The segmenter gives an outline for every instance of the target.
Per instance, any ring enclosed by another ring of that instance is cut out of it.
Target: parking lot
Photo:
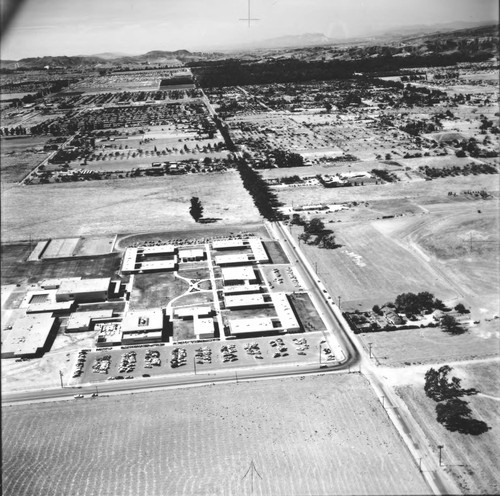
[[[277,336],[262,337],[251,339],[203,342],[172,345],[158,345],[145,347],[105,349],[85,353],[72,357],[73,361],[72,376],[79,362],[82,370],[80,375],[69,380],[71,386],[89,383],[98,383],[110,380],[134,379],[181,373],[205,374],[225,370],[260,366],[302,364],[320,363],[320,346],[321,348],[321,364],[334,364],[343,357],[334,357],[322,332],[291,334]]]

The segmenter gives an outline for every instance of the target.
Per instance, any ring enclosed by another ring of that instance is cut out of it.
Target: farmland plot
[[[344,494],[426,494],[430,492],[380,404],[362,376],[346,375],[331,377],[322,376],[175,390],[141,394],[138,402],[128,396],[11,407],[2,410],[4,495],[43,494],[47,496],[64,494],[124,496],[141,494],[160,495],[248,495],[252,493],[252,481],[245,475],[252,461],[262,478],[254,477],[253,490],[262,495],[284,496],[311,494],[323,495]],[[91,449],[81,449],[82,441]]]

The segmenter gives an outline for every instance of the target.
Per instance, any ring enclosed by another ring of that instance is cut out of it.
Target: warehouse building
[[[26,314],[16,320],[13,324],[11,329],[7,331],[2,331],[1,358],[18,358],[39,357],[49,350],[54,337],[57,331],[56,319],[50,313],[39,313],[35,314]]]
[[[135,248],[127,248],[122,258],[121,272],[125,274],[141,272],[164,271],[172,271],[176,269],[178,264],[177,255],[177,248],[172,245],[162,245],[160,246],[155,246]],[[160,260],[156,259],[160,256]]]
[[[71,314],[68,320],[66,328],[66,332],[82,332],[92,330],[96,323],[104,323],[113,318],[113,309],[108,309],[106,310],[102,310],[82,312],[75,312]]]
[[[224,301],[226,309],[234,309],[257,308],[266,307],[272,305],[272,300],[268,294],[256,293],[250,294],[230,295],[225,297]]]
[[[105,301],[108,299],[108,293],[111,282],[111,278],[81,279],[71,279],[63,279],[56,293],[56,300],[57,302],[73,300],[78,303],[83,303]]]
[[[222,268],[222,276],[224,281],[224,285],[251,284],[259,283],[255,272],[253,268],[249,266],[238,266],[236,267],[232,267]]]

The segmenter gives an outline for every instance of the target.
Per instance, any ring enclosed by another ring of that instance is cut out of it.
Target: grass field
[[[273,496],[355,494],[430,494],[428,489],[377,398],[360,375],[346,375],[330,377],[320,376],[173,390],[135,395],[10,407],[2,409],[4,496],[77,494],[81,496],[93,495],[134,496],[138,494],[161,495],[252,495],[252,481],[245,474],[253,460],[261,479],[254,474],[253,493]]]
[[[463,366],[454,366],[451,374],[463,379],[463,387],[475,387],[481,391],[480,395],[465,397],[471,409],[473,417],[487,423],[491,430],[478,436],[467,435],[449,431],[436,421],[435,402],[426,396],[422,386],[404,386],[397,389],[398,393],[406,403],[410,411],[422,428],[430,442],[435,445],[440,444],[444,445],[443,454],[443,463],[456,480],[464,494],[498,494],[500,490],[500,472],[496,469],[496,461],[500,455],[500,439],[499,392],[500,377],[497,363],[491,364],[470,364]]]
[[[267,253],[270,259],[270,262],[274,264],[288,264],[289,261],[281,246],[279,242],[271,241],[264,241],[263,243]]]
[[[101,235],[105,234],[197,229],[199,225],[195,223],[189,213],[190,198],[197,195],[203,204],[205,217],[219,218],[218,225],[243,224],[260,221],[260,217],[250,197],[244,189],[238,174],[234,173],[212,175],[166,176],[167,177],[107,180],[73,184],[51,184],[31,187],[17,186],[5,191],[2,198],[1,233],[3,242],[24,239],[35,238]]]
[[[302,325],[305,330],[312,329],[321,331],[326,329],[324,323],[307,293],[296,293],[291,295],[290,296],[290,300],[295,311]]]
[[[153,308],[162,306],[166,306],[169,301],[185,292],[188,288],[187,283],[180,279],[175,278],[174,274],[170,273],[156,273],[154,274],[136,274],[134,277],[134,283],[130,298],[130,305],[131,309],[136,309]]]
[[[364,333],[359,335],[365,348],[368,349],[368,343],[372,343],[372,353],[381,365],[400,366],[406,364],[415,364],[439,362],[446,360],[459,360],[495,356],[499,356],[500,346],[500,331],[498,321],[484,322],[481,326],[471,327],[468,332],[460,335],[451,335],[444,332],[439,328],[412,329],[387,332]]]

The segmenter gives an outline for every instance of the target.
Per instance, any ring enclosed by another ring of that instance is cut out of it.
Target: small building
[[[234,239],[230,240],[226,240],[216,241],[212,242],[212,248],[215,250],[224,250],[239,249],[244,247],[244,243],[243,240],[239,239]]]
[[[271,293],[271,298],[279,320],[282,328],[288,332],[300,332],[300,325],[296,317],[293,309],[289,301],[287,294],[279,292],[281,293]]]
[[[226,309],[260,308],[259,307],[271,306],[271,300],[268,295],[266,295],[259,293],[253,293],[251,294],[231,295],[225,297],[224,301]]]
[[[41,356],[50,349],[51,343],[57,329],[56,318],[48,313],[38,313],[34,314],[26,314],[16,320],[13,324],[11,329],[7,331],[2,331],[1,358],[33,357],[37,357]]]
[[[214,337],[215,330],[214,326],[214,322],[212,318],[199,318],[196,315],[193,320],[194,332],[197,339],[210,339]]]
[[[187,249],[189,250],[184,249],[179,251],[179,259],[183,262],[187,262],[200,261],[205,259],[205,250],[200,248],[196,249]]]
[[[77,280],[71,279],[63,279],[56,293],[56,302],[73,300],[78,303],[104,301],[108,300],[108,293],[111,281],[111,278],[97,278],[95,279],[81,279]]]
[[[224,295],[235,295],[240,294],[259,293],[261,290],[261,286],[258,284],[243,284],[245,285],[224,286],[223,291]]]
[[[233,267],[222,268],[222,276],[224,281],[224,285],[232,285],[245,283],[248,284],[253,284],[258,282],[258,280],[254,270],[251,266],[239,266]]]
[[[141,272],[164,271],[172,271],[176,269],[178,261],[176,254],[177,248],[172,245],[162,245],[158,246],[135,248],[127,248],[122,258],[121,271],[124,274]],[[161,260],[156,259],[152,260],[152,257],[164,256]]]
[[[155,309],[150,309],[129,311],[124,317],[122,321],[122,344],[132,344],[160,342],[162,341],[164,326],[165,315],[160,307]]]
[[[254,260],[258,263],[265,262],[269,262],[269,258],[264,246],[261,240],[256,238],[249,238],[248,242],[253,255]]]
[[[212,314],[212,308],[209,306],[195,306],[193,307],[178,307],[173,310],[175,318],[176,317],[184,320],[188,320],[196,318],[209,318]]]
[[[96,339],[95,343],[97,347],[101,347],[116,346],[120,345],[122,341],[122,328],[121,323],[117,322],[109,322],[107,323],[96,323],[94,327],[94,331],[96,332]]]
[[[221,255],[215,256],[215,261],[216,265],[223,266],[235,265],[250,264],[254,261],[250,260],[250,259],[248,254],[232,254],[230,255]]]
[[[233,319],[229,321],[230,334],[237,337],[252,335],[258,335],[276,333],[277,330],[271,318],[265,318]]]

